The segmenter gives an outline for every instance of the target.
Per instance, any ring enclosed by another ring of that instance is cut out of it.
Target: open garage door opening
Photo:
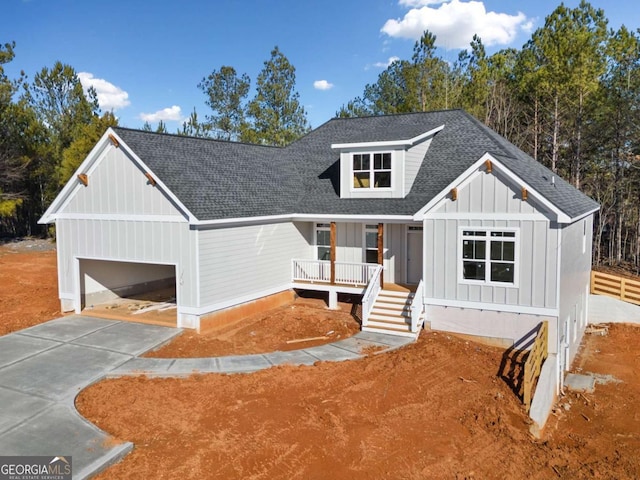
[[[80,301],[83,314],[116,319],[173,326],[177,326],[177,308],[176,269],[175,265],[152,264],[88,259],[79,259],[80,287]]]

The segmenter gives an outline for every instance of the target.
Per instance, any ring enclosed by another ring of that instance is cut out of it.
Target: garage
[[[125,320],[174,326],[177,324],[177,312],[176,265],[171,265],[92,259],[78,259],[80,306],[83,314]]]

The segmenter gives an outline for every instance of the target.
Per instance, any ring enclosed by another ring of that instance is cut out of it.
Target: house
[[[177,295],[177,326],[198,329],[215,314],[296,288],[326,291],[333,307],[338,293],[363,294],[363,328],[415,336],[424,320],[434,329],[484,337],[511,344],[523,341],[543,320],[549,323],[549,354],[557,358],[556,379],[560,378],[574,356],[586,324],[593,216],[599,205],[462,110],[331,120],[284,149],[116,128],[107,131],[40,220],[56,224],[58,249],[59,293],[62,310],[81,312],[89,303],[173,284]],[[410,292],[393,292],[396,285],[411,285]]]

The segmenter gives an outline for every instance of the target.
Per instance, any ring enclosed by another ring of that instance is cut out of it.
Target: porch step
[[[384,320],[397,323],[404,323],[411,318],[409,313],[405,314],[404,312],[390,311],[386,311],[374,308],[371,312],[369,316],[370,319],[375,319]]]
[[[386,290],[381,290],[379,294],[368,318],[367,326],[361,330],[366,331],[417,338],[418,332],[411,332],[411,304],[415,295],[413,292],[402,292]]]
[[[365,326],[367,327],[362,327],[362,331],[370,332],[375,333],[379,333],[398,336],[408,337],[416,339],[417,337],[417,333],[413,333],[407,330],[403,330],[390,328]]]
[[[378,296],[375,304],[377,307],[395,310],[399,308],[402,309],[406,307],[411,304],[407,300],[395,301],[382,297]]]
[[[413,292],[399,292],[388,290],[381,290],[379,293],[379,298],[385,298],[391,301],[405,301],[408,299],[413,299],[415,295]]]
[[[382,318],[373,318],[369,317],[367,326],[374,326],[390,328],[402,330],[410,330],[410,324],[404,321],[395,321]]]

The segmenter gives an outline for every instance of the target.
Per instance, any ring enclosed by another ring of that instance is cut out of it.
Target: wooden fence
[[[630,279],[600,272],[591,271],[591,293],[610,296],[627,302],[640,305],[640,281]]]
[[[523,391],[523,403],[529,412],[535,387],[539,378],[542,365],[548,354],[548,322],[546,321],[541,323],[533,345],[530,351],[524,366]]]

